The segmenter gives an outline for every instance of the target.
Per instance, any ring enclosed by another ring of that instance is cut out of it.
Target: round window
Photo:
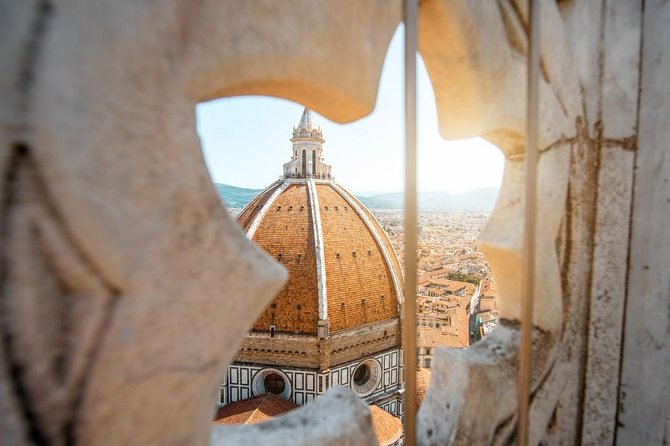
[[[371,394],[378,388],[382,375],[382,368],[380,363],[374,359],[367,359],[358,364],[351,376],[351,387],[357,395],[363,397]]]
[[[354,374],[353,379],[355,384],[359,386],[365,385],[369,380],[371,375],[370,368],[367,364],[363,363],[356,368]]]
[[[282,376],[276,373],[269,373],[264,379],[263,383],[264,387],[267,392],[272,393],[276,395],[280,395],[285,391],[286,384]]]
[[[290,379],[280,370],[272,368],[269,368],[258,371],[252,378],[252,396],[269,393],[279,396],[290,401],[292,394],[292,385]]]

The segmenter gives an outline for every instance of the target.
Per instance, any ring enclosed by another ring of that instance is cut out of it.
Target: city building
[[[284,165],[283,176],[262,192],[239,213],[238,221],[248,236],[288,270],[288,282],[257,319],[228,369],[220,390],[217,422],[225,424],[232,415],[256,410],[261,403],[267,406],[271,414],[283,412],[314,399],[335,385],[348,387],[369,404],[378,438],[386,445],[401,441],[404,390],[400,322],[403,282],[400,264],[390,241],[379,223],[365,206],[333,180],[330,166],[323,162],[323,134],[315,124],[311,111],[305,108],[299,123],[293,130],[291,160]],[[293,404],[277,403],[277,398],[259,397],[265,394],[272,394]]]

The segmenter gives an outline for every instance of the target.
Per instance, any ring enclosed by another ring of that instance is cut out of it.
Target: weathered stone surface
[[[622,218],[629,212],[632,199],[634,154],[639,84],[641,5],[635,2],[608,2],[604,7],[601,26],[601,83],[597,96],[600,107],[597,145],[598,157],[598,179],[593,247],[593,265],[588,333],[588,341],[584,387],[584,404],[582,426],[582,443],[587,444],[612,444],[614,440],[618,392],[618,375],[621,359],[622,330],[626,292],[626,274],[630,219]]]
[[[628,211],[632,196],[632,163],[634,156],[632,152],[610,147],[601,149],[599,158],[600,164],[594,249],[593,279],[591,293],[589,330],[586,373],[589,378],[585,383],[584,414],[582,440],[585,444],[612,444],[616,412],[618,379],[612,379],[620,363],[621,339],[625,299],[626,259],[628,244],[629,220],[619,217]]]
[[[670,256],[670,159],[669,152],[670,124],[670,48],[667,44],[670,39],[670,6],[668,2],[650,1],[645,3],[639,113],[639,132],[635,166],[635,189],[631,226],[630,255],[628,263],[627,294],[622,373],[619,394],[617,444],[667,444],[670,440],[670,276],[669,272]]]
[[[525,54],[527,45],[524,28],[527,20],[524,1],[472,2],[460,0],[431,0],[420,3],[419,47],[435,91],[441,133],[446,139],[482,136],[494,142],[507,155],[518,155],[524,152],[525,114]],[[563,136],[567,137],[574,132],[574,118],[581,113],[581,95],[574,71],[573,59],[565,42],[564,25],[555,5],[551,4],[542,9],[542,75],[540,108],[543,119],[540,148],[547,147]]]
[[[490,3],[434,0],[422,5],[422,24],[429,23],[421,30],[420,47],[436,90],[443,134],[447,137],[483,135],[499,146],[507,158],[499,199],[487,225],[479,239],[479,246],[486,255],[498,284],[501,300],[499,306],[501,319],[519,322],[524,231],[523,225],[525,180],[523,136],[525,123],[525,73],[524,56],[527,46],[524,28],[525,11],[513,2]],[[575,124],[582,113],[580,93],[567,45],[552,45],[548,42],[565,42],[562,20],[557,9],[550,4],[542,10],[542,64],[540,149],[538,195],[538,230],[534,324],[543,334],[542,341],[533,352],[535,367],[533,381],[534,390],[547,376],[552,375],[565,315],[570,313],[563,296],[560,266],[556,242],[564,215],[570,169],[570,141],[579,138]],[[455,398],[464,403],[445,420],[442,412],[435,410],[429,393],[421,413],[419,433],[422,444],[431,444],[430,430],[436,436],[438,427],[442,435],[436,437],[438,442],[450,441],[460,445],[512,441],[514,432],[510,420],[516,410],[517,336],[507,335],[499,334],[461,355],[452,355],[433,371],[433,381],[451,382],[447,396],[438,385],[431,388],[441,395],[440,400]],[[538,441],[547,424],[559,393],[545,390],[536,394],[533,428]],[[490,382],[508,382],[498,389],[497,404],[489,406],[487,416],[474,416],[481,406],[481,400],[465,398],[475,388],[488,386]],[[482,364],[478,350],[493,342],[506,360],[488,359]],[[460,386],[462,380],[467,380],[468,386]],[[463,83],[453,83],[454,76]]]
[[[194,106],[197,101],[234,94],[274,94],[304,102],[340,122],[361,117],[373,108],[381,66],[390,37],[399,22],[399,4],[379,1],[311,4],[263,1],[235,3],[213,1],[197,4],[181,1],[162,2],[106,1],[78,2],[65,0],[56,2],[2,2],[2,51],[2,123],[2,272],[3,381],[2,434],[11,444],[76,442],[114,444],[204,443],[207,439],[215,388],[250,324],[285,280],[286,273],[250,242],[222,208],[205,168],[194,128]],[[352,69],[343,71],[341,61],[350,61]],[[337,13],[353,9],[357,15]]]
[[[550,366],[538,360],[535,367],[546,367],[548,373],[532,398],[531,442],[568,443],[581,436],[585,443],[613,442],[615,427],[616,388],[622,324],[628,225],[628,213],[631,207],[632,151],[635,147],[640,33],[640,5],[636,3],[600,2],[561,2],[555,10],[552,4],[543,4],[542,37],[541,147],[560,148],[570,147],[569,164],[554,164],[552,170],[570,176],[567,200],[540,188],[540,220],[559,214],[563,220],[561,232],[554,232],[552,225],[541,224],[539,266],[559,263],[549,255],[554,239],[561,259],[561,285],[546,281],[553,275],[546,269],[537,275],[536,318],[538,326],[550,328],[561,338],[554,353],[547,356]],[[522,162],[514,169],[515,158],[523,153],[523,115],[514,112],[523,108],[524,63],[510,54],[524,55],[526,2],[499,2],[495,5],[480,2],[430,1],[422,3],[420,46],[435,88],[443,133],[446,137],[485,135],[509,156],[499,201],[479,242],[501,284],[501,316],[518,320],[519,279],[514,273],[520,271],[520,241],[522,237]],[[499,427],[496,440],[488,436],[492,415],[480,418],[485,426],[476,425],[467,412],[467,404],[439,428],[452,434],[449,441],[462,444],[506,440],[505,432],[512,434],[511,409],[503,404],[493,418]],[[477,347],[471,354],[450,356],[446,369],[436,368],[433,376],[453,379],[448,388],[462,399],[467,390],[459,387],[463,375],[478,377]],[[540,180],[552,178],[550,163],[540,160]],[[431,409],[423,409],[419,422],[426,426],[435,415]],[[476,385],[486,386],[486,378],[473,378]],[[548,181],[560,191],[562,182]],[[494,373],[503,377],[505,364]],[[475,407],[481,407],[480,399],[470,400]],[[612,292],[606,303],[599,297]],[[566,202],[565,216],[558,203]],[[434,393],[443,390],[436,382]],[[422,441],[429,443],[424,429]],[[561,301],[562,310],[554,307]],[[508,344],[510,355],[515,348]]]
[[[503,413],[505,418],[512,416],[516,406],[516,396],[513,389],[515,381],[519,337],[518,326],[514,328],[501,325],[493,333],[467,350],[452,350],[439,348],[434,359],[430,386],[418,414],[417,433],[419,444],[491,444],[498,430],[498,422],[479,425],[478,418],[498,421]],[[487,395],[496,404],[476,405],[469,402],[469,396],[474,392]],[[509,386],[498,386],[498,382],[508,382]]]

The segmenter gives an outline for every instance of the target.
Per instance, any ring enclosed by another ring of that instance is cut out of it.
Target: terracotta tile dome
[[[256,197],[239,215],[238,220],[249,237],[287,268],[289,275],[288,282],[272,302],[262,313],[252,328],[256,331],[270,331],[271,327],[281,333],[317,334],[318,328],[326,323],[332,333],[376,322],[398,318],[403,286],[400,265],[389,239],[370,211],[351,194],[331,180],[307,178],[285,178],[273,184]]]

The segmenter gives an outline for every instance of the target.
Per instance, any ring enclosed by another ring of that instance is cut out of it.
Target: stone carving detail
[[[195,130],[194,109],[198,102],[224,96],[264,93],[299,101],[338,121],[352,121],[372,111],[378,81],[388,42],[400,19],[400,3],[376,0],[317,1],[306,8],[301,1],[224,2],[207,0],[196,5],[184,0],[121,2],[98,0],[89,2],[0,0],[1,60],[0,77],[0,158],[2,213],[2,287],[0,324],[0,434],[3,444],[205,444],[208,440],[217,385],[252,322],[285,281],[286,272],[246,238],[223,208],[207,174]],[[365,416],[356,416],[362,432],[373,433]],[[321,433],[313,430],[310,444],[318,444]],[[351,70],[342,76],[342,60],[349,61]]]
[[[118,295],[117,291],[104,280],[94,266],[76,247],[51,202],[27,147],[20,146],[14,149],[3,178],[6,189],[1,217],[2,255],[0,259],[0,326],[2,359],[7,364],[8,381],[13,391],[13,403],[23,415],[24,426],[34,444],[63,444],[72,442],[77,426],[78,412],[95,357]]]
[[[498,201],[478,244],[486,255],[499,285],[501,324],[492,334],[466,351],[438,350],[432,382],[419,414],[418,435],[420,444],[507,444],[514,440],[517,402],[516,386],[517,374],[523,237],[524,185],[525,62],[527,18],[524,1],[472,2],[457,0],[432,0],[422,3],[419,46],[435,87],[443,133],[448,138],[481,135],[495,143],[506,155],[505,172]],[[565,315],[570,316],[570,302],[565,302],[559,257],[563,248],[557,242],[565,208],[557,203],[566,203],[568,186],[571,144],[581,136],[575,126],[582,114],[581,99],[576,75],[571,69],[571,56],[567,46],[554,43],[566,42],[560,15],[554,4],[543,5],[540,108],[543,121],[540,132],[537,259],[533,351],[531,444],[540,440],[553,413],[565,378],[558,359]],[[481,397],[489,394],[495,403],[483,405]],[[438,42],[450,41],[448,46]],[[451,74],[442,76],[446,69]]]

